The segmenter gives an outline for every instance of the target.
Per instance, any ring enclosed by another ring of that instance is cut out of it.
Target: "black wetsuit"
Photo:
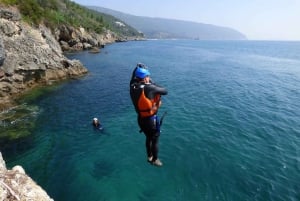
[[[95,130],[96,129],[102,130],[103,129],[102,125],[98,122],[93,121],[92,124]]]
[[[138,115],[138,123],[141,130],[145,135],[146,137],[146,144],[147,156],[149,157],[153,157],[151,161],[155,161],[158,157],[158,142],[160,134],[160,129],[159,120],[156,114],[158,110],[158,107],[155,113],[151,115],[146,117],[142,117],[139,110],[138,105],[138,101],[140,97],[143,90],[145,95],[148,99],[153,99],[158,95],[166,95],[168,91],[164,88],[157,85],[153,83],[146,84],[142,82],[138,79],[134,77],[135,72],[136,68],[133,72],[132,77],[130,83],[130,91],[131,99],[135,107],[135,109]]]

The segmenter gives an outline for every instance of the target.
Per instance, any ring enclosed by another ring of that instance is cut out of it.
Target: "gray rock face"
[[[0,39],[0,68],[2,66],[5,58],[5,54],[4,50],[3,41],[1,37]]]
[[[39,186],[27,175],[26,174],[24,170],[21,166],[16,166],[11,170],[7,170],[5,163],[3,159],[0,151],[0,200],[3,201],[27,200],[38,201],[53,201],[41,187]]]
[[[87,73],[87,69],[77,60],[70,61],[63,55],[63,51],[75,51],[90,50],[94,53],[98,53],[101,51],[93,51],[103,47],[108,43],[116,42],[118,37],[112,32],[107,30],[101,35],[94,33],[88,33],[82,28],[77,29],[63,25],[55,29],[53,34],[47,27],[40,25],[37,29],[21,21],[20,13],[15,8],[6,8],[0,7],[0,110],[10,107],[13,103],[11,99],[38,85],[52,83],[55,81],[82,75]]]
[[[2,171],[6,171],[6,165],[4,160],[3,159],[1,152],[0,153],[0,173]]]
[[[11,103],[12,97],[19,95],[37,85],[51,83],[55,81],[82,75],[87,73],[87,69],[77,60],[71,61],[64,56],[60,45],[54,37],[49,29],[43,26],[36,28],[34,28],[20,21],[18,10],[11,10],[0,8],[0,110],[6,107]]]
[[[88,50],[92,49],[96,47],[103,47],[105,44],[110,43],[116,42],[118,38],[114,33],[108,30],[105,31],[104,34],[100,35],[95,33],[90,33],[86,32],[84,28],[74,29],[76,28],[65,26],[67,25],[62,25],[55,30],[55,37],[57,41],[59,41],[63,51],[75,51]]]
[[[0,11],[0,18],[6,19],[12,21],[18,21],[22,18],[21,17],[20,13],[16,11],[16,10],[12,8],[12,9],[1,8]]]

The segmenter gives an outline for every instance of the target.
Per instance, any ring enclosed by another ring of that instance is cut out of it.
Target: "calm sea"
[[[37,91],[32,95],[25,98],[20,106],[26,109],[28,114],[13,122],[14,128],[6,124],[7,129],[30,134],[27,138],[1,147],[9,168],[17,164],[23,166],[28,174],[47,191],[49,195],[57,201],[205,201],[225,200],[230,201],[300,201],[300,42],[250,41],[216,41],[154,40],[120,43],[106,46],[99,55],[86,52],[66,55],[70,58],[79,60],[91,71],[87,76]],[[148,66],[154,81],[168,89],[169,94],[163,97],[163,104],[159,113],[168,112],[162,128],[159,157],[164,164],[161,168],[155,167],[146,162],[145,137],[139,131],[136,121],[136,115],[129,96],[129,82],[132,70],[139,61]],[[93,117],[99,117],[105,127],[102,132],[92,129],[91,122]]]

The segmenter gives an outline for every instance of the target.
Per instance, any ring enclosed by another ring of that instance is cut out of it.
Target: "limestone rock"
[[[78,61],[69,61],[63,54],[64,51],[77,51],[88,50],[92,53],[99,53],[101,49],[107,44],[122,40],[113,32],[109,30],[104,30],[102,34],[92,33],[87,32],[83,27],[77,28],[65,25],[60,26],[51,31],[46,27],[42,25],[38,27],[32,27],[21,20],[21,16],[19,12],[16,8],[5,8],[0,6],[0,110],[7,108],[7,106],[12,104],[13,98],[38,85],[45,84],[49,84],[59,80],[71,78],[75,76],[80,76],[85,74],[89,71]]]
[[[104,30],[103,34],[98,34],[94,32],[90,33],[85,30],[85,29],[81,27],[77,29],[76,28],[64,25],[57,27],[54,32],[55,38],[55,39],[60,42],[63,51],[80,51],[88,49],[99,48],[103,48],[105,44],[113,43],[120,39],[116,36],[116,34],[112,32],[109,30]]]
[[[6,171],[6,165],[4,160],[3,159],[1,151],[0,154],[0,172]]]
[[[0,39],[0,68],[2,66],[5,58],[5,54],[4,50],[3,41],[1,37]],[[0,73],[0,77],[1,79],[1,75]]]
[[[53,201],[42,188],[38,185],[27,175],[26,174],[24,170],[21,166],[16,166],[11,170],[7,170],[5,163],[3,159],[0,151],[0,200],[3,201],[19,201],[17,200],[24,201]]]
[[[19,21],[21,19],[21,15],[20,14],[16,9],[12,8],[8,9],[4,8],[1,8],[0,11],[0,18],[6,19],[12,21]]]
[[[48,28],[42,25],[37,28],[31,26],[21,21],[17,10],[4,8],[0,8],[0,110],[6,107],[6,106],[16,95],[20,95],[26,91],[38,85],[51,83],[56,81],[86,74],[89,71],[78,61],[69,61],[64,55],[59,43]]]
[[[93,54],[100,53],[100,49],[98,48],[90,48],[92,49],[88,52],[91,53],[95,53]]]

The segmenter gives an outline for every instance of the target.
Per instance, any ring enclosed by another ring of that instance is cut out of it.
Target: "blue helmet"
[[[147,69],[139,67],[138,67],[135,72],[135,76],[142,79],[145,78],[145,77],[150,75],[150,73]]]

